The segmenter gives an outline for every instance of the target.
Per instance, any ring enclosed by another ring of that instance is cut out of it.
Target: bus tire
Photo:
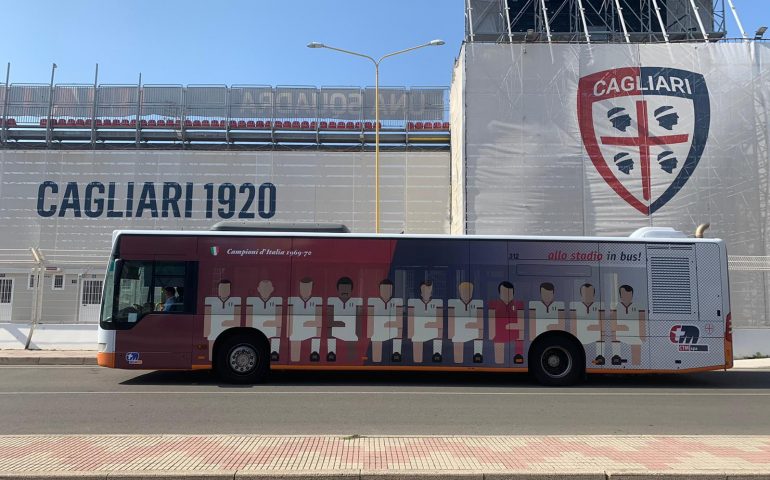
[[[223,339],[223,343],[217,346],[214,366],[216,374],[223,380],[229,383],[246,384],[260,383],[265,380],[269,372],[269,355],[267,346],[257,336],[238,334]]]
[[[566,335],[548,335],[534,342],[531,348],[530,355],[530,370],[538,381],[540,383],[547,386],[565,386],[577,384],[583,379],[585,368],[582,346],[574,339]]]

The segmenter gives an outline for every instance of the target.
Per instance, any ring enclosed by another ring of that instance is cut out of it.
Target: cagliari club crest
[[[703,75],[679,69],[652,67],[630,67],[602,71],[581,78],[578,87],[578,121],[584,146],[593,164],[606,182],[620,197],[643,214],[650,215],[667,203],[685,184],[695,169],[702,155],[709,132],[710,110],[708,90]]]

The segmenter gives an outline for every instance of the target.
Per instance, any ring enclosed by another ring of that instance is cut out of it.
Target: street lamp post
[[[376,60],[372,57],[368,55],[331,46],[316,42],[312,42],[307,45],[308,48],[324,48],[348,54],[365,58],[371,61],[375,67],[375,233],[380,233],[380,204],[379,171],[379,150],[380,126],[379,103],[379,64],[386,58],[401,54],[429,46],[440,46],[446,43],[442,40],[436,39],[424,44],[419,45],[387,54]]]

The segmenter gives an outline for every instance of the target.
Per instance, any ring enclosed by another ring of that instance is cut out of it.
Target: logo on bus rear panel
[[[217,256],[219,252],[219,248],[215,246],[211,246],[213,247],[210,247],[210,252],[212,256]]]
[[[691,325],[674,325],[670,331],[670,341],[678,345],[678,350],[683,352],[690,351],[708,351],[708,345],[698,345],[700,337],[700,330],[697,326]]]
[[[584,146],[593,164],[604,180],[623,200],[643,214],[650,215],[671,200],[689,179],[699,162],[708,136],[710,120],[710,107],[708,90],[703,75],[679,69],[652,67],[629,67],[602,71],[581,78],[578,87],[578,121]]]
[[[131,365],[140,365],[143,363],[138,352],[128,352],[125,356],[127,363]]]

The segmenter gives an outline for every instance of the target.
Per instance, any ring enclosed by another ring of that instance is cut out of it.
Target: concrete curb
[[[63,356],[59,357],[53,356],[46,357],[32,356],[16,356],[12,357],[0,356],[0,365],[18,366],[31,365],[59,365],[63,366],[72,365],[96,365],[97,363],[95,354],[93,357],[69,357]]]

